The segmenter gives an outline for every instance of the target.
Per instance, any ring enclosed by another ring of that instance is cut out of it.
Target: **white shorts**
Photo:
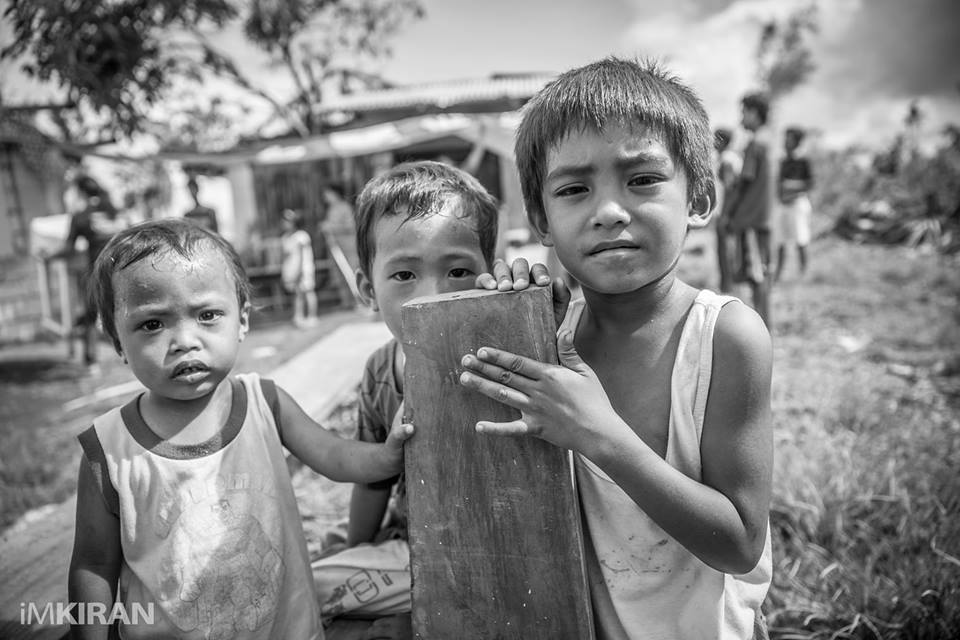
[[[807,194],[801,194],[788,203],[780,203],[779,212],[779,237],[781,244],[792,244],[802,247],[807,246],[811,240],[811,226],[812,206]]]

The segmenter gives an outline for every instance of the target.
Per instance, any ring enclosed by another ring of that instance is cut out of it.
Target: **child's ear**
[[[703,192],[693,198],[688,205],[688,228],[701,228],[706,226],[711,218],[716,200],[716,186],[712,182]]]
[[[238,342],[242,342],[249,331],[249,317],[251,306],[249,302],[246,302],[240,311],[240,325],[238,335]]]
[[[545,213],[542,210],[534,213],[530,216],[530,221],[542,245],[548,247],[554,246],[554,242],[551,235]]]
[[[358,269],[355,274],[357,288],[363,302],[374,311],[380,311],[376,299],[375,293],[372,282],[362,270]]]

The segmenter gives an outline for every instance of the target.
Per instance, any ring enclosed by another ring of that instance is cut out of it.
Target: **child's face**
[[[233,275],[214,256],[200,256],[190,259],[168,254],[148,257],[115,274],[113,280],[115,295],[115,322],[122,353],[135,375],[151,393],[165,399],[190,400],[202,397],[214,391],[234,366],[240,345],[248,329],[248,310],[239,308]]]
[[[762,126],[759,113],[754,108],[743,105],[741,105],[741,124],[743,128],[749,131],[755,131]]]
[[[786,134],[784,141],[785,150],[788,152],[794,152],[799,146],[799,138],[794,134]]]
[[[380,312],[391,333],[398,338],[402,335],[401,306],[406,302],[417,297],[470,289],[474,287],[476,276],[486,271],[486,264],[472,220],[461,216],[458,201],[446,204],[438,213],[406,220],[402,214],[381,217],[371,230],[376,243],[369,278],[358,272],[358,284],[361,293],[372,307]]]
[[[544,245],[555,247],[560,263],[586,288],[600,293],[617,294],[638,290],[672,271],[681,252],[688,226],[704,226],[709,218],[710,197],[700,198],[704,202],[690,203],[685,172],[674,160],[658,134],[652,131],[608,125],[602,134],[592,128],[572,132],[548,153],[542,200],[546,215],[540,232]]]

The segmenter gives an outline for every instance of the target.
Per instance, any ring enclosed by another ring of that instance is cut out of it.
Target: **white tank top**
[[[586,557],[598,639],[662,639],[667,640],[706,639],[726,640],[753,638],[755,618],[771,582],[772,566],[769,526],[761,559],[751,573],[740,575],[724,574],[706,565],[660,528],[599,467],[581,455],[574,456],[586,539]],[[694,480],[701,481],[700,439],[711,376],[714,326],[722,305],[737,299],[702,290],[697,296],[683,328],[671,379],[671,403],[666,461]],[[585,307],[583,299],[577,299],[571,304],[560,330],[576,330]]]
[[[81,438],[89,462],[105,466],[110,482],[101,479],[106,502],[119,516],[123,558],[117,599],[131,611],[134,603],[144,607],[153,602],[155,624],[120,626],[122,638],[198,638],[242,640],[304,640],[323,637],[300,517],[273,415],[256,374],[237,375],[233,381],[233,405],[225,427],[212,441],[191,447],[177,446],[161,440],[142,421],[135,400],[96,419],[93,426],[103,454],[99,462],[95,446]]]

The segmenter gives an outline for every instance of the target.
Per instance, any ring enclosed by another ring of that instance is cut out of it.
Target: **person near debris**
[[[785,156],[780,163],[777,183],[780,209],[779,220],[779,236],[777,261],[774,282],[778,281],[782,274],[786,261],[787,248],[791,245],[796,247],[801,277],[805,274],[808,264],[807,248],[811,240],[811,226],[812,206],[809,193],[813,185],[813,175],[810,160],[799,151],[805,136],[804,130],[798,127],[789,127],[784,134],[784,142]]]
[[[772,235],[772,226],[775,209],[775,170],[771,156],[772,152],[767,123],[769,112],[769,98],[764,93],[749,93],[741,99],[741,124],[749,134],[749,140],[743,151],[741,171],[735,187],[730,196],[729,211],[729,229],[738,235],[740,246],[740,265],[736,279],[749,282],[751,293],[751,303],[769,327],[771,323],[770,309]]]
[[[714,223],[716,235],[719,278],[718,286],[721,292],[731,292],[733,283],[733,238],[729,228],[730,211],[729,206],[731,199],[729,195],[735,186],[742,166],[740,155],[731,147],[732,131],[726,128],[719,128],[714,131],[715,168],[717,184],[717,200],[714,213]]]

